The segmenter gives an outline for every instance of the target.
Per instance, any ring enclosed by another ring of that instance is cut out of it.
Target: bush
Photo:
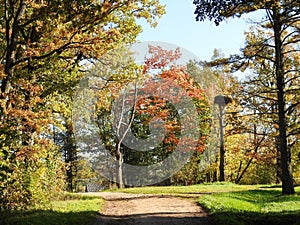
[[[64,166],[60,159],[60,155],[56,147],[52,145],[45,145],[44,147],[40,146],[36,146],[31,150],[35,152],[34,157],[25,160],[17,157],[6,158],[5,161],[0,168],[0,211],[11,211],[21,209],[26,209],[32,207],[36,208],[45,206],[58,195],[59,195],[64,188],[64,177],[63,168]],[[3,158],[0,154],[0,159],[4,159]]]

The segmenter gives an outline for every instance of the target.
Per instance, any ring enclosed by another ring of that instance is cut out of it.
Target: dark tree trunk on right
[[[278,10],[272,10],[273,16],[274,25],[275,49],[275,61],[276,73],[277,91],[278,105],[279,139],[279,143],[281,158],[282,180],[282,195],[290,194],[294,194],[294,190],[293,183],[291,168],[291,160],[290,149],[288,148],[287,137],[287,129],[286,114],[285,105],[286,107],[285,98],[285,78],[284,67],[283,46],[283,42],[281,37],[282,29],[283,24],[282,24]]]

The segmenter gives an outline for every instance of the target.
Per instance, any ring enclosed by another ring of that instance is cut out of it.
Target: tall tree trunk
[[[117,160],[117,182],[118,188],[122,188],[124,187],[123,180],[123,155],[121,151],[121,142],[119,142],[117,146],[116,156]]]
[[[121,147],[122,143],[125,138],[125,137],[130,130],[131,126],[133,122],[136,110],[137,92],[137,83],[135,83],[135,90],[133,100],[133,110],[132,110],[129,122],[126,126],[127,126],[122,136],[120,134],[120,129],[123,122],[123,115],[125,107],[125,100],[126,102],[125,96],[123,96],[121,109],[119,123],[118,121],[117,132],[117,140],[118,138],[120,136],[121,136],[120,139],[118,140],[117,141],[116,151],[117,167],[117,180],[118,188],[122,188],[124,187],[123,176],[123,169],[124,155],[121,151]]]
[[[276,137],[275,140],[276,156],[276,183],[278,183],[278,184],[282,182],[282,173],[281,160],[280,145],[279,147],[280,142],[279,137]]]
[[[273,12],[274,31],[275,41],[275,59],[276,75],[277,89],[278,107],[279,129],[279,144],[281,156],[282,180],[282,195],[294,194],[294,190],[293,183],[291,168],[291,160],[290,151],[288,147],[287,138],[287,127],[285,107],[286,107],[285,98],[284,60],[283,49],[283,42],[281,37],[282,27],[282,23],[280,17],[279,11],[276,9],[274,9]]]
[[[17,46],[20,30],[20,20],[22,17],[25,11],[26,7],[24,0],[21,0],[19,4],[15,13],[16,14],[10,15],[9,10],[11,6],[9,2],[10,1],[4,1],[4,7],[5,13],[4,17],[5,21],[6,36],[5,34],[6,41],[6,45],[5,66],[4,70],[6,75],[4,79],[2,80],[1,85],[1,93],[5,93],[9,92],[9,82],[12,77],[13,77],[14,69],[14,64],[18,56],[17,55]]]
[[[217,182],[218,178],[217,180],[217,170],[214,170],[213,173],[213,182]]]
[[[211,172],[207,172],[206,175],[206,182],[210,183],[211,181]]]

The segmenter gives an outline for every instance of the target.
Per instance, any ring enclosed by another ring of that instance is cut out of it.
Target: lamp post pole
[[[224,110],[227,104],[228,104],[233,101],[232,100],[229,96],[219,95],[214,98],[214,103],[218,105],[219,109],[219,117],[220,135],[220,152],[219,171],[219,181],[225,181],[225,150],[224,127],[225,129],[224,122]]]

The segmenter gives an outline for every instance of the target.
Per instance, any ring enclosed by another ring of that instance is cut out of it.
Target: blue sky
[[[138,39],[141,41],[157,41],[166,42],[185,48],[200,58],[200,60],[210,60],[214,49],[221,49],[224,54],[226,55],[238,53],[244,42],[244,31],[246,31],[249,26],[246,19],[230,19],[226,22],[222,22],[218,27],[211,21],[200,22],[196,22],[194,12],[195,7],[192,3],[192,0],[161,0],[162,4],[166,5],[166,14],[158,21],[159,25],[155,28],[151,28],[148,24],[141,22],[144,31],[140,34]]]

